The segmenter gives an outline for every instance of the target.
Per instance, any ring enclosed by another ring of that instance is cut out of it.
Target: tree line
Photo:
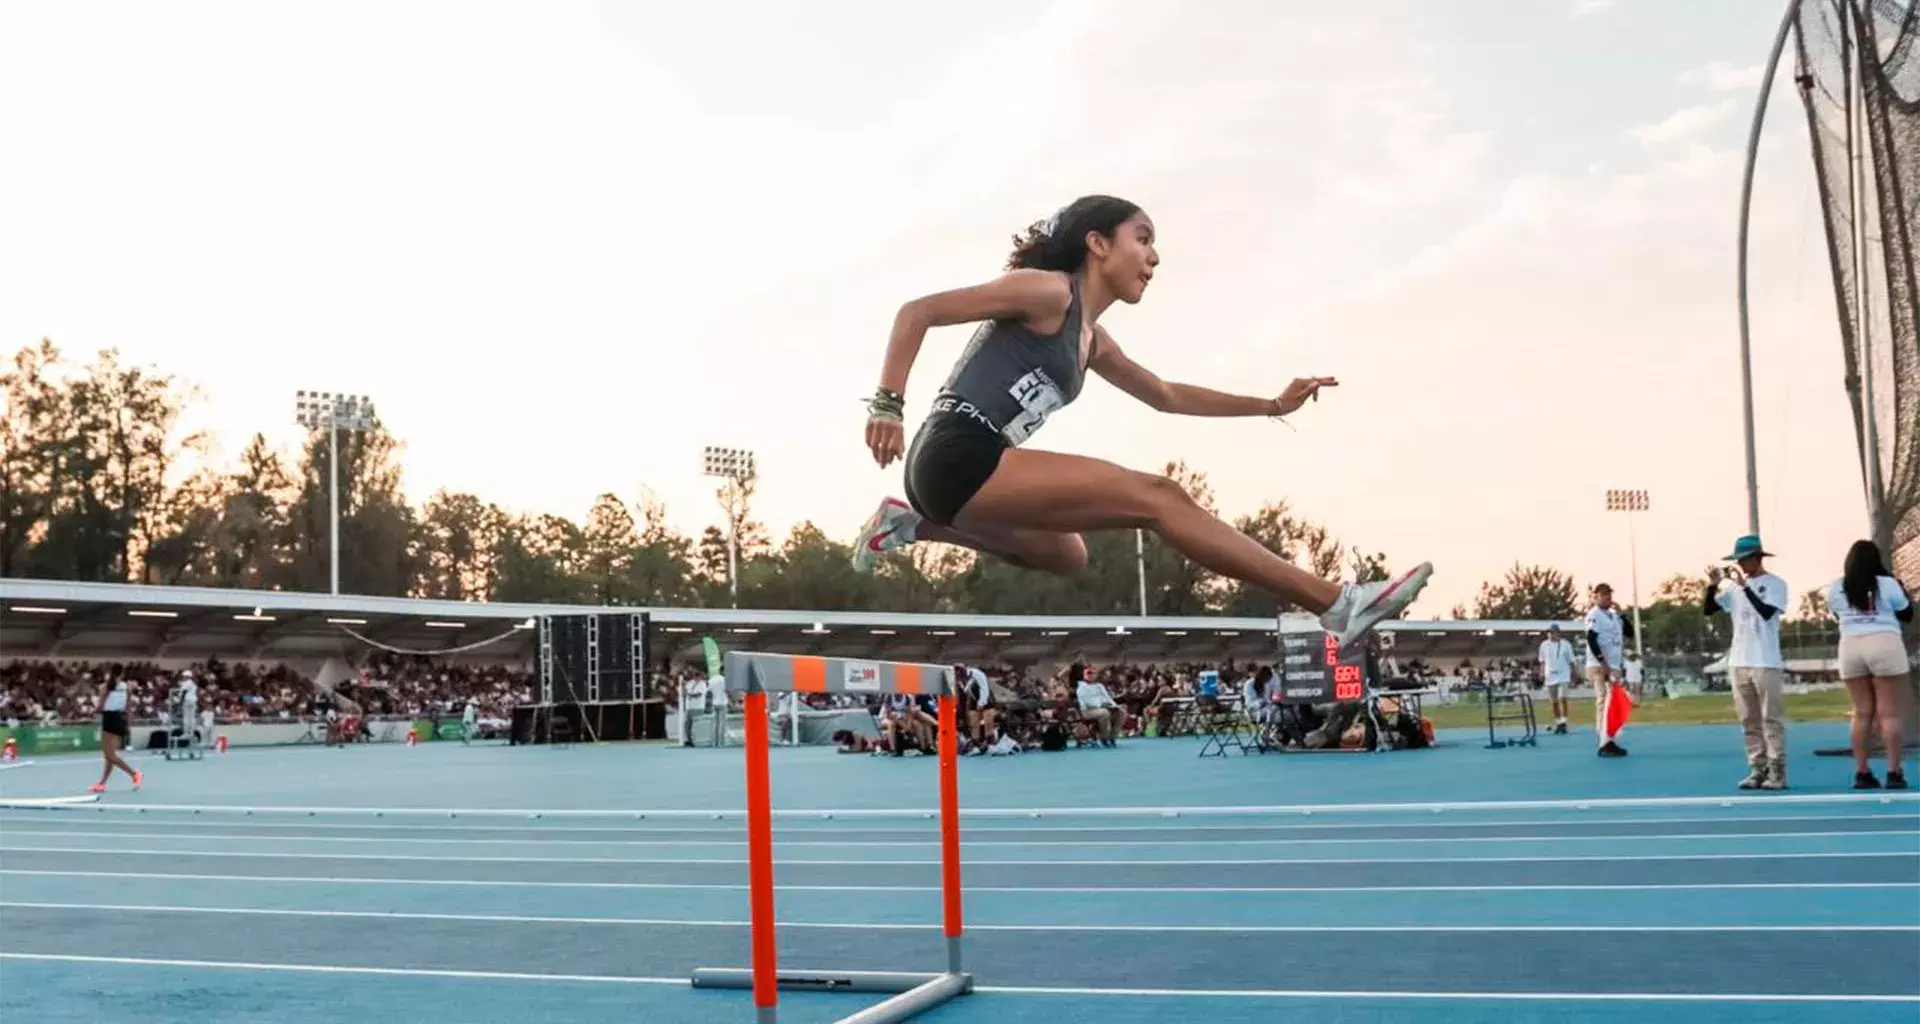
[[[1130,530],[1089,535],[1089,568],[1071,581],[1023,570],[946,545],[913,545],[885,556],[873,575],[853,571],[849,543],[803,521],[776,542],[753,514],[753,480],[723,492],[724,518],[690,537],[669,526],[664,505],[602,493],[581,518],[509,510],[479,495],[440,490],[416,508],[404,496],[400,442],[378,424],[339,436],[341,590],[355,594],[504,602],[723,607],[731,601],[727,528],[737,531],[739,604],[754,608],[1021,614],[1135,614],[1141,609],[1135,540]],[[329,588],[328,436],[322,429],[307,433],[290,459],[255,433],[230,465],[214,464],[210,437],[181,427],[198,393],[171,373],[126,364],[111,349],[78,367],[45,340],[18,350],[0,378],[0,576],[323,592]],[[1149,615],[1269,616],[1281,610],[1274,597],[1201,569],[1148,533],[1143,544]],[[1323,578],[1384,579],[1387,555],[1344,541],[1275,499],[1233,523],[1264,546]],[[1485,583],[1472,607],[1455,607],[1454,618],[1571,619],[1585,610],[1584,596],[1569,574],[1518,563],[1501,580]],[[1664,583],[1643,613],[1648,635],[1700,641],[1716,626],[1697,611],[1705,575]],[[1163,468],[1205,507],[1216,511],[1216,498],[1204,475],[1175,462]]]
[[[341,587],[347,593],[481,601],[720,607],[730,603],[728,525],[738,531],[738,599],[741,607],[1021,614],[1134,614],[1141,608],[1134,536],[1126,531],[1090,535],[1088,571],[1071,581],[1025,571],[948,546],[915,545],[887,555],[872,575],[852,570],[850,542],[803,521],[777,542],[753,515],[753,480],[723,493],[724,517],[690,537],[670,526],[664,505],[602,493],[581,518],[511,510],[480,495],[440,490],[416,507],[404,494],[400,442],[376,421],[369,430],[339,435]],[[198,393],[172,373],[127,364],[111,349],[77,366],[46,340],[17,350],[1,377],[0,576],[323,592],[329,587],[328,435],[310,430],[289,459],[256,433],[227,466],[213,461],[211,438],[181,426]],[[1272,615],[1278,610],[1274,598],[1202,570],[1148,534],[1144,554],[1148,611],[1156,615]],[[1383,577],[1386,555],[1349,544],[1275,500],[1237,523],[1271,549],[1325,577]],[[1204,476],[1176,462],[1164,468],[1210,510],[1216,502]]]

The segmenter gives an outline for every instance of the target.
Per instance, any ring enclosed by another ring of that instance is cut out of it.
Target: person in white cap
[[[1598,755],[1602,757],[1624,757],[1628,753],[1610,732],[1607,714],[1614,684],[1622,679],[1625,645],[1629,627],[1612,603],[1612,591],[1609,584],[1601,583],[1593,588],[1593,602],[1585,617],[1587,648],[1587,677],[1595,692],[1596,733],[1599,741]]]
[[[1727,560],[1737,563],[1737,573],[1716,568],[1710,573],[1703,612],[1709,616],[1725,612],[1733,623],[1728,665],[1736,710],[1742,723],[1749,773],[1739,784],[1740,789],[1786,790],[1787,786],[1787,758],[1783,689],[1785,673],[1780,643],[1780,626],[1790,590],[1785,580],[1765,570],[1764,559],[1770,556],[1757,535],[1740,536]]]

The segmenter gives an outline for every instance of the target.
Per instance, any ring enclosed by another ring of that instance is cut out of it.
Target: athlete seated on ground
[[[1130,359],[1096,321],[1114,302],[1139,303],[1159,263],[1153,222],[1135,204],[1117,198],[1091,195],[1077,200],[1018,238],[1005,275],[992,282],[922,297],[906,303],[896,317],[866,429],[866,447],[883,468],[903,455],[906,383],[930,327],[980,322],[905,456],[905,502],[886,498],[860,535],[853,561],[865,571],[882,552],[922,539],[960,545],[1035,569],[1070,574],[1086,565],[1083,531],[1146,527],[1200,565],[1319,614],[1324,627],[1350,644],[1382,620],[1396,616],[1412,602],[1432,574],[1427,563],[1386,582],[1341,585],[1306,573],[1200,507],[1177,483],[1164,476],[1132,471],[1102,460],[1021,447],[1052,414],[1078,397],[1089,369],[1158,411],[1195,416],[1287,416],[1338,382],[1328,377],[1296,378],[1275,398],[1246,397],[1163,380]]]

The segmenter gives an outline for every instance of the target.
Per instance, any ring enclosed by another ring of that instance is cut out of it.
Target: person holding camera
[[[1736,710],[1743,728],[1749,773],[1739,784],[1740,789],[1786,790],[1787,786],[1787,762],[1783,689],[1785,676],[1780,627],[1789,593],[1787,582],[1765,569],[1764,559],[1770,556],[1757,535],[1740,536],[1727,560],[1737,564],[1733,570],[1714,569],[1710,573],[1703,608],[1704,615],[1727,614],[1732,622],[1732,640],[1727,661]]]

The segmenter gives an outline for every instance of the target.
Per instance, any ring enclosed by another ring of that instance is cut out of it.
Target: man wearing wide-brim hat
[[[1757,535],[1740,536],[1727,560],[1737,564],[1737,571],[1712,570],[1703,607],[1704,614],[1727,613],[1733,626],[1728,664],[1735,706],[1743,728],[1749,773],[1739,784],[1742,789],[1782,790],[1787,788],[1785,725],[1783,688],[1785,676],[1781,647],[1780,627],[1789,592],[1786,581],[1766,571],[1764,560],[1770,556]]]

